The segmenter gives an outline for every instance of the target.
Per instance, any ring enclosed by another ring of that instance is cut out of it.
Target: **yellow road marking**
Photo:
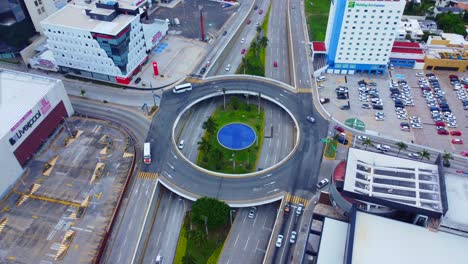
[[[145,172],[139,171],[137,177],[143,179],[157,179],[158,175],[157,173],[149,172]]]
[[[298,88],[297,91],[299,93],[312,93],[312,89],[310,88]]]
[[[286,193],[286,201],[295,204],[304,204],[302,205],[307,206],[309,202],[308,200],[302,197],[298,196],[291,195],[290,193]]]

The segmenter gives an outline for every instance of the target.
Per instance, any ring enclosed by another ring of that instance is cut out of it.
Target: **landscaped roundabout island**
[[[275,101],[265,99],[259,94],[216,94],[199,101],[195,102],[181,113],[174,127],[174,142],[183,158],[194,166],[216,175],[230,175],[238,177],[244,175],[248,175],[271,168],[285,161],[292,153],[298,142],[297,126],[293,117]]]

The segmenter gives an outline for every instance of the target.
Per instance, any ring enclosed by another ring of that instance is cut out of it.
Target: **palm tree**
[[[373,144],[370,138],[367,138],[363,140],[362,145],[366,146],[365,147],[365,149],[366,151],[368,146],[373,146]],[[338,136],[338,134],[334,134],[337,136]]]
[[[251,45],[251,47],[254,51],[255,52],[255,56],[258,56],[258,52],[259,44],[258,46],[257,42],[253,42]]]
[[[199,150],[205,153],[209,152],[210,146],[209,141],[204,137],[202,137],[201,141],[197,142],[198,146],[198,150]]]
[[[245,76],[245,72],[247,67],[247,58],[246,60],[245,56],[242,57],[242,62],[241,64],[243,68],[243,73]]]
[[[425,159],[430,160],[430,153],[426,150],[425,149],[421,152],[418,152],[419,155],[420,153],[421,159],[422,160],[423,158],[427,158]]]
[[[258,114],[260,114],[260,106],[261,92],[259,92],[258,95]]]
[[[82,97],[86,94],[86,91],[83,89],[81,89],[80,93]]]
[[[399,142],[395,144],[398,148],[399,150],[397,156],[399,156],[399,154],[401,151],[402,150],[406,150],[408,147],[408,145],[403,142]]]
[[[259,46],[262,48],[263,48],[267,47],[269,39],[265,36],[264,36],[260,38],[259,42]]]
[[[450,162],[449,160],[453,159],[453,158],[452,154],[448,152],[444,152],[443,156],[442,157],[443,161],[443,165],[446,167],[450,167]]]
[[[257,33],[260,33],[262,30],[261,26],[257,26],[256,29]]]
[[[210,116],[207,120],[203,123],[202,128],[206,130],[208,134],[213,135],[217,128],[217,125],[213,117]]]

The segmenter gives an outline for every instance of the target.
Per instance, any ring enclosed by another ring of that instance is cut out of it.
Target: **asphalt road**
[[[304,16],[304,10],[303,1],[297,0],[290,0],[290,21],[292,37],[292,47],[294,55],[295,73],[295,82],[294,86],[297,88],[307,88],[311,89],[311,72],[309,68],[309,63],[308,60],[312,59],[309,55],[310,50],[309,46],[309,42],[305,35],[306,29],[306,22]],[[292,6],[296,7],[293,10]]]
[[[304,94],[281,96],[283,90],[269,84],[253,81],[235,80],[237,81],[219,81],[215,84],[211,83],[195,86],[192,92],[181,94],[165,93],[160,110],[153,120],[154,124],[148,140],[152,141],[159,155],[149,167],[149,171],[158,172],[169,181],[176,185],[190,195],[196,194],[214,197],[227,201],[249,201],[259,199],[277,194],[282,191],[305,190],[314,191],[322,156],[321,151],[324,145],[320,141],[327,133],[327,122],[316,115],[317,119],[315,125],[305,121],[305,116],[315,112],[310,101],[310,94]],[[289,109],[298,120],[301,137],[297,152],[286,162],[281,166],[265,175],[246,178],[224,178],[211,176],[196,170],[183,160],[172,154],[175,147],[171,140],[170,130],[177,116],[186,105],[198,98],[217,91],[216,85],[224,86],[227,90],[240,88],[257,92],[261,91],[265,95],[276,98]]]
[[[242,49],[245,48],[247,53],[248,48],[250,47],[250,43],[254,40],[256,33],[256,24],[262,24],[269,6],[270,0],[257,0],[258,10],[254,12],[246,20],[251,20],[251,24],[245,24],[239,28],[240,33],[238,38],[234,38],[230,40],[235,42],[234,46],[232,47],[222,63],[222,66],[212,75],[220,75],[235,74],[237,69],[241,63],[243,55],[241,53]],[[231,65],[230,70],[226,71],[226,66]],[[258,14],[260,9],[263,9],[263,14]],[[245,42],[241,43],[241,38],[245,38]]]
[[[159,206],[156,215],[156,217],[149,231],[150,233],[149,238],[145,244],[144,257],[141,263],[146,264],[151,264],[155,263],[156,257],[159,255],[163,257],[164,263],[173,263],[181,227],[182,226],[185,213],[187,211],[188,205],[186,200],[171,192],[164,188],[162,188],[160,199],[157,201]]]
[[[290,243],[291,232],[296,231],[299,235],[298,224],[299,220],[302,215],[297,216],[296,211],[297,205],[291,205],[291,209],[289,215],[287,219],[283,219],[282,225],[279,234],[284,235],[282,246],[278,248],[276,246],[273,257],[272,262],[280,264],[291,262],[291,257],[293,253],[295,244]],[[272,243],[276,243],[277,237],[272,238]],[[275,247],[275,244],[270,245]],[[297,241],[297,236],[296,239]]]
[[[267,48],[266,57],[265,76],[291,85],[290,72],[289,51],[289,33],[287,27],[287,1],[279,0],[272,0],[272,5],[269,20],[269,27],[268,36],[269,41]],[[274,62],[277,62],[278,67],[274,67]]]
[[[278,209],[279,203],[270,203],[270,204],[259,206],[253,219],[248,217],[250,208],[240,208],[231,228],[230,233],[226,241],[218,262],[224,264],[247,263],[261,263],[265,254]]]

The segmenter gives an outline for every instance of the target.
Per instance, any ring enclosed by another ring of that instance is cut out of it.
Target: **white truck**
[[[174,18],[174,23],[176,26],[180,26],[180,22],[178,18]]]

